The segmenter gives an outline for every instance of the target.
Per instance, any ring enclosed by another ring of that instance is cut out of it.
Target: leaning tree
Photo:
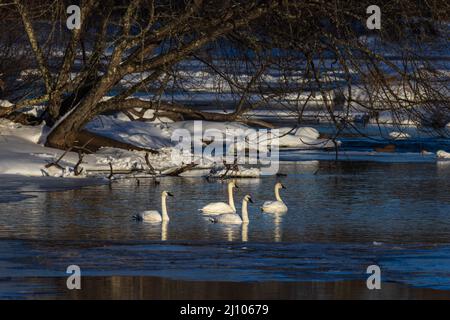
[[[348,115],[354,110],[364,110],[371,116],[387,110],[394,114],[406,113],[415,119],[426,121],[438,128],[449,119],[448,76],[428,53],[433,44],[447,47],[449,7],[448,1],[381,1],[381,30],[369,30],[366,26],[368,1],[356,1],[220,0],[129,0],[84,0],[79,3],[81,27],[71,30],[66,27],[67,8],[74,1],[52,0],[8,0],[0,2],[0,14],[3,33],[0,37],[1,83],[15,104],[0,109],[0,117],[36,123],[43,121],[52,128],[47,140],[47,145],[64,149],[72,147],[84,126],[97,115],[118,111],[136,116],[141,110],[154,109],[156,114],[179,119],[200,119],[214,121],[238,121],[252,125],[272,127],[270,123],[249,116],[250,112],[261,107],[273,106],[274,110],[295,113],[300,124],[310,103],[317,104],[338,128],[347,124]],[[226,92],[233,97],[232,111],[228,112],[205,111],[178,99],[176,93],[193,93],[188,84],[197,81],[201,84],[201,77],[214,78],[216,93]],[[193,76],[182,72],[186,64],[200,65],[204,71]],[[45,110],[37,117],[23,113],[31,105],[43,105]]]

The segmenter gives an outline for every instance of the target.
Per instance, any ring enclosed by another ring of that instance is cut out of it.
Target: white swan
[[[253,202],[250,195],[246,195],[243,200],[242,205],[242,209],[241,213],[242,217],[240,216],[236,213],[227,213],[219,215],[214,217],[210,217],[210,220],[215,223],[230,224],[240,224],[244,223],[245,224],[249,222],[248,213],[248,202],[253,203]]]
[[[238,188],[234,181],[230,181],[228,184],[228,196],[229,202],[228,204],[224,202],[216,202],[210,203],[205,206],[201,209],[198,210],[204,214],[211,215],[215,215],[227,213],[235,213],[236,211],[233,195],[233,188]]]
[[[279,194],[279,190],[282,189],[287,189],[279,182],[275,184],[275,193],[276,201],[268,201],[264,202],[261,208],[262,211],[268,213],[282,213],[288,211],[287,207],[281,198]]]
[[[167,211],[166,200],[167,196],[173,196],[174,195],[167,191],[163,191],[161,195],[161,208],[162,214],[161,214],[156,210],[145,211],[141,212],[136,215],[133,216],[133,218],[139,221],[154,222],[154,223],[167,222],[170,220]]]

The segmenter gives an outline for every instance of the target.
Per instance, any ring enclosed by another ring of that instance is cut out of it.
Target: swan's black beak
[[[248,200],[250,203],[254,203],[252,199],[252,198],[249,197]]]
[[[281,187],[282,185],[282,189],[287,189],[282,183]]]
[[[167,191],[167,195],[173,197],[175,196],[171,193],[169,192],[168,192]]]
[[[234,187],[237,189],[239,189],[239,186],[235,184]]]

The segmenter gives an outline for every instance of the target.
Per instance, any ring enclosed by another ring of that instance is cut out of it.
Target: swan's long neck
[[[235,207],[233,195],[233,185],[229,184],[228,187],[228,195],[229,205],[234,209],[232,210],[236,210]]]
[[[248,213],[248,201],[245,199],[244,198],[242,205],[242,221],[245,222],[249,222]]]
[[[168,221],[169,219],[169,217],[167,211],[166,200],[166,196],[162,196],[161,198],[162,214],[162,220],[164,221]]]
[[[283,201],[280,196],[279,192],[280,188],[279,187],[275,187],[275,196],[277,201],[283,202]]]

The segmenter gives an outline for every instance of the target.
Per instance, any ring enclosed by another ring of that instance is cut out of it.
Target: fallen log
[[[192,169],[198,165],[199,164],[193,163],[189,163],[191,164],[188,164],[179,168],[170,169],[163,172],[162,173],[163,175],[168,176],[178,176],[184,172],[188,171]]]

